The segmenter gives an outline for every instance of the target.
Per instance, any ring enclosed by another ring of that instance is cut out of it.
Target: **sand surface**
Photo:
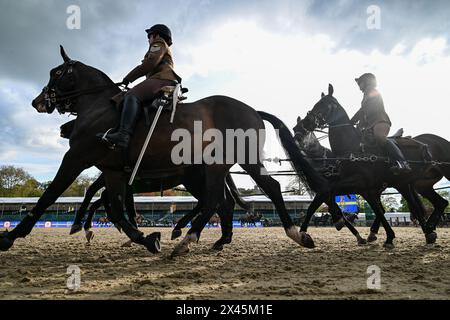
[[[68,229],[35,229],[29,237],[17,240],[13,248],[6,252],[0,252],[0,299],[7,299],[337,299],[450,299],[450,228],[438,229],[438,240],[436,246],[427,246],[419,228],[396,228],[395,250],[387,251],[381,246],[385,236],[381,233],[377,243],[358,247],[353,237],[347,230],[339,232],[331,228],[309,228],[316,245],[316,249],[305,249],[288,239],[281,228],[245,229],[235,229],[233,243],[220,252],[214,252],[209,249],[213,242],[220,237],[220,229],[208,229],[203,232],[200,242],[191,247],[191,251],[187,256],[170,259],[171,250],[179,240],[171,241],[169,228],[143,229],[147,233],[158,230],[162,232],[162,253],[153,255],[140,246],[134,245],[130,248],[120,248],[127,238],[114,229],[93,229],[96,235],[90,247],[85,245],[84,232],[70,237]],[[371,290],[367,289],[367,267],[377,265],[381,271],[381,290]],[[66,283],[68,278],[67,267],[76,264],[81,270],[81,287],[77,290],[69,290]],[[363,236],[367,236],[368,228],[358,228]]]

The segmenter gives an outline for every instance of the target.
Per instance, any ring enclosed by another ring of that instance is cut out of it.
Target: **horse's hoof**
[[[94,237],[94,232],[90,230],[86,230],[85,236],[88,243],[90,243],[90,242]]]
[[[132,241],[130,240],[121,245],[121,247],[131,247],[132,245]]]
[[[376,234],[371,232],[368,237],[367,240],[369,243],[374,242],[378,239],[377,238]]]
[[[177,246],[176,246],[174,250],[172,252],[170,256],[172,258],[179,256],[182,256],[188,254],[190,250],[189,247],[190,246],[186,244],[182,245],[181,244]]]
[[[178,229],[174,229],[172,232],[171,236],[171,240],[174,240],[178,238],[182,235],[182,231]]]
[[[161,233],[159,232],[155,232],[151,234],[150,234],[145,237],[143,241],[143,245],[147,248],[147,250],[154,254],[161,252],[161,242],[160,244]]]
[[[425,235],[426,239],[426,243],[429,244],[434,244],[436,242],[437,236],[436,232],[433,232],[429,233]]]
[[[359,234],[356,237],[357,242],[358,240],[358,246],[363,246],[367,244],[367,240],[362,238]]]
[[[341,218],[336,222],[334,223],[335,227],[338,230],[336,231],[340,231],[345,225],[345,222],[343,218]]]
[[[383,247],[386,249],[391,250],[395,248],[393,247],[395,247],[393,243],[384,243]]]
[[[216,242],[212,247],[211,249],[215,251],[222,251],[224,249],[224,245],[222,243],[218,243]]]
[[[0,236],[0,251],[8,251],[12,246],[14,242],[14,241],[6,237],[7,231]]]
[[[361,238],[357,240],[359,241],[357,242],[359,246],[367,245],[367,243],[368,243],[365,239]]]
[[[82,225],[80,224],[73,224],[70,230],[70,235],[72,235],[81,231],[82,229]]]
[[[300,243],[303,247],[308,248],[314,248],[315,246],[314,242],[311,236],[305,232],[301,232],[301,238]]]

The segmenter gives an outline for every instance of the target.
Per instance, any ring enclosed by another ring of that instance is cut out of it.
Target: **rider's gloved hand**
[[[127,78],[123,78],[122,83],[123,85],[128,86],[128,85],[130,82]]]

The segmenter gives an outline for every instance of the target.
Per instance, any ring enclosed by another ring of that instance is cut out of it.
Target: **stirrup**
[[[390,169],[390,170],[394,175],[407,174],[411,172],[413,170],[408,166],[410,165],[406,163],[406,165],[400,162],[401,161],[396,161],[396,165],[392,166]]]
[[[101,138],[102,141],[106,143],[108,148],[112,150],[115,150],[116,148],[116,144],[112,143],[106,138],[109,133],[114,129],[112,128],[109,129],[105,132]]]

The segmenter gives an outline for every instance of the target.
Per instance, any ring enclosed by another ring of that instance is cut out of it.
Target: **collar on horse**
[[[76,102],[76,98],[80,97],[80,96],[99,92],[108,88],[115,87],[122,85],[122,82],[99,86],[94,87],[82,90],[74,90],[62,93],[58,86],[58,84],[66,74],[70,79],[70,84],[72,89],[75,85],[75,80],[73,74],[73,67],[79,61],[69,60],[63,64],[63,68],[57,71],[56,74],[58,77],[43,88],[46,111],[51,114],[56,109],[60,114],[69,113],[76,115],[76,111],[72,107]]]

